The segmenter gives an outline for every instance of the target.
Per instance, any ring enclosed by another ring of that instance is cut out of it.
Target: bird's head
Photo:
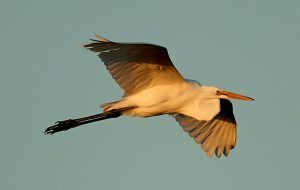
[[[246,96],[235,93],[228,91],[220,89],[215,87],[207,86],[201,86],[205,88],[204,89],[205,93],[209,96],[211,96],[215,98],[224,99],[234,99],[250,101],[255,99]]]

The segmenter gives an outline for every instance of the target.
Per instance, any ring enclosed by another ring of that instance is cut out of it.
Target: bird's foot
[[[71,128],[73,128],[79,125],[78,121],[71,119],[63,121],[58,121],[52,126],[47,128],[44,132],[44,134],[49,134],[51,135],[58,132],[67,130]]]

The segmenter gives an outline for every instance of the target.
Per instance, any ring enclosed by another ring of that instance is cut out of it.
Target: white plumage
[[[88,49],[97,53],[114,79],[124,91],[123,98],[117,101],[108,103],[101,105],[104,111],[103,113],[79,119],[62,121],[53,126],[46,129],[45,134],[51,134],[65,130],[84,124],[105,119],[118,117],[124,115],[144,117],[148,117],[168,114],[174,117],[188,134],[194,138],[195,142],[201,144],[202,148],[210,157],[214,152],[218,158],[222,153],[227,156],[232,148],[236,146],[236,122],[232,110],[232,105],[228,98],[244,100],[254,100],[248,97],[237,94],[210,86],[204,86],[196,81],[184,79],[173,65],[168,55],[166,48],[160,46],[149,44],[138,44],[120,43],[112,42],[98,35],[95,36],[100,40],[91,40],[94,42],[83,45]]]

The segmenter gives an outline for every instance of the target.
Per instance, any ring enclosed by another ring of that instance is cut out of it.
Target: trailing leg
[[[70,119],[62,121],[57,121],[55,124],[55,125],[48,127],[44,132],[44,134],[48,134],[52,135],[53,134],[61,131],[65,131],[78,126],[94,122],[98,121],[112,118],[116,118],[122,115],[122,112],[132,109],[134,107],[128,107],[126,108],[116,109],[105,112],[98,114],[81,118],[75,119]]]

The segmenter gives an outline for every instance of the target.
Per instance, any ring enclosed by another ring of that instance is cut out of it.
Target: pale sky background
[[[122,1],[64,1],[60,0],[42,1],[20,1],[1,0],[0,5],[0,89],[0,113],[1,117],[0,140],[0,189],[60,190],[105,189],[111,190],[198,189],[250,190],[255,189],[297,189],[300,185],[299,121],[300,113],[299,105],[300,35],[300,0],[253,0],[243,1],[239,0],[173,1],[150,0]],[[82,48],[80,44],[88,41],[96,33],[114,41],[154,43],[167,47],[172,60],[183,76],[197,80],[205,85],[211,85],[250,96],[257,100],[253,102],[233,101],[234,111],[238,124],[238,140],[237,145],[228,158],[208,158],[200,148],[181,128],[173,118],[166,116],[143,119],[126,117],[95,123],[51,136],[42,135],[43,130],[58,120],[80,117],[101,112],[98,104],[119,99],[122,93],[96,55]]]

